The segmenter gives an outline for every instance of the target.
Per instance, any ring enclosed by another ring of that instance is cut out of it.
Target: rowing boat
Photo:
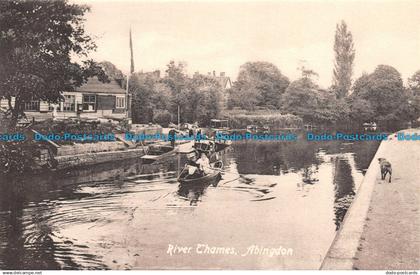
[[[189,184],[208,184],[217,185],[221,178],[221,171],[223,167],[223,162],[219,161],[212,164],[213,168],[210,168],[214,171],[213,172],[208,174],[197,177],[194,177],[188,178],[192,175],[189,175],[188,171],[185,167],[178,178],[178,182],[179,182],[184,185]]]
[[[178,148],[177,147],[173,148],[172,146],[166,146],[160,145],[162,146],[151,146],[148,151],[146,155],[142,156],[141,159],[146,163],[152,163],[174,155],[178,152]]]

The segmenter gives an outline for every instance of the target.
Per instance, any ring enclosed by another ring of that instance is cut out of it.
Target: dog
[[[392,168],[391,163],[384,158],[378,158],[379,163],[380,165],[381,175],[381,179],[384,180],[385,180],[386,175],[389,173],[389,183],[391,183],[392,172]]]

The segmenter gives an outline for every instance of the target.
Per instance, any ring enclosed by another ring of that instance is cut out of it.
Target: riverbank
[[[321,269],[420,269],[420,233],[419,190],[418,181],[420,174],[420,141],[398,141],[394,136],[390,140],[382,142],[368,169],[363,182],[352,205],[348,211],[342,226],[323,262]],[[384,157],[392,163],[393,171],[392,183],[381,180],[377,158]],[[419,130],[404,130],[405,133],[419,133]]]

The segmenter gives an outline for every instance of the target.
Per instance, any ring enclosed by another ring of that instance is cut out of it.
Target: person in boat
[[[199,166],[196,162],[196,158],[195,155],[188,159],[186,165],[185,165],[188,175],[185,177],[190,179],[192,178],[196,178],[202,176],[202,172],[200,171]]]
[[[210,167],[210,162],[207,156],[204,152],[202,152],[200,158],[201,159],[198,159],[196,163],[199,165],[199,169],[205,174],[208,174],[212,172],[211,165]]]

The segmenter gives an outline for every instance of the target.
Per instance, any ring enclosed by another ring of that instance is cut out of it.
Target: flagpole
[[[126,91],[126,117],[128,120],[129,116],[129,82],[130,74],[127,75]]]
[[[129,38],[130,56],[130,68],[129,73],[127,76],[126,95],[126,115],[128,119],[129,113],[129,80],[132,73],[133,75],[134,69],[134,65],[133,50],[132,35],[131,31],[131,27],[130,25],[129,32]]]

